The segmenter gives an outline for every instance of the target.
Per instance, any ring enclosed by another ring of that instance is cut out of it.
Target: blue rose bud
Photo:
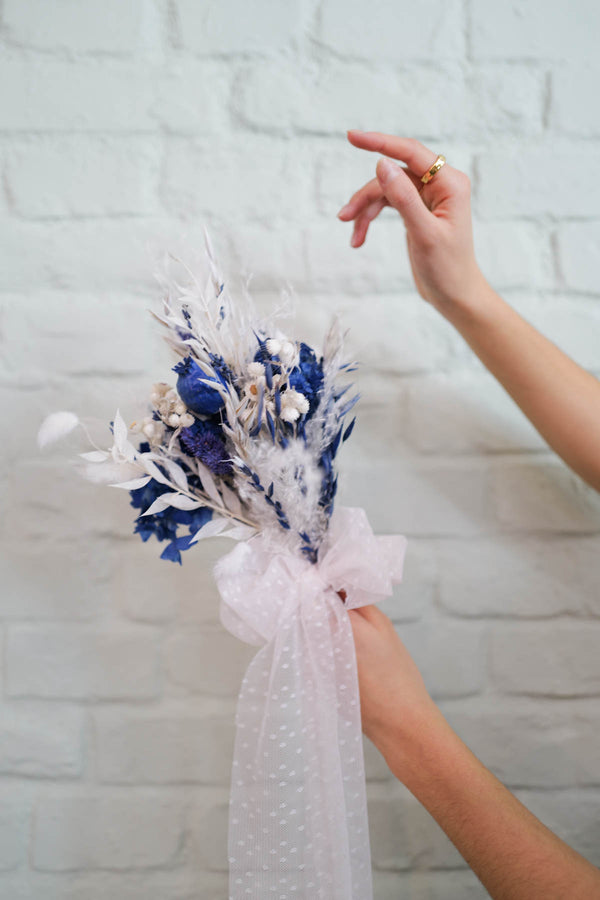
[[[224,406],[224,400],[220,393],[205,383],[208,379],[218,384],[217,379],[211,378],[204,372],[191,356],[188,356],[174,366],[172,370],[178,374],[177,389],[179,395],[189,410],[199,415],[211,415],[219,411]]]

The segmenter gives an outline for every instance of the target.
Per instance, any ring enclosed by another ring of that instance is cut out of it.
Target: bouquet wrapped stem
[[[177,357],[175,386],[159,381],[151,388],[148,411],[128,428],[118,409],[111,426],[113,445],[80,454],[86,476],[129,492],[131,505],[139,511],[134,530],[146,541],[153,537],[165,544],[161,557],[181,564],[183,554],[200,540],[219,535],[238,542],[215,566],[214,574],[221,598],[221,623],[238,638],[259,648],[243,679],[237,707],[228,844],[231,900],[276,897],[280,900],[371,900],[372,888],[359,696],[353,638],[347,610],[383,600],[401,578],[406,539],[374,536],[364,510],[334,506],[337,487],[336,456],[355,425],[346,419],[358,400],[346,378],[356,367],[344,359],[343,335],[336,320],[326,335],[321,353],[283,332],[275,316],[261,322],[248,294],[243,303],[234,303],[222,279],[206,234],[207,277],[167,254],[157,278],[163,289],[163,310],[152,314],[166,330],[165,339]],[[49,415],[39,430],[41,446],[82,424],[73,412]],[[172,268],[183,267],[184,281]]]

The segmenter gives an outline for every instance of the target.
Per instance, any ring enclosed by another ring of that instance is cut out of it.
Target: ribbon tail
[[[301,590],[300,604],[282,621],[272,639],[256,653],[244,677],[238,701],[230,803],[229,832],[229,900],[261,900],[272,895],[280,900],[372,900],[371,870],[358,683],[353,636],[347,612],[334,592],[316,589],[314,585]]]

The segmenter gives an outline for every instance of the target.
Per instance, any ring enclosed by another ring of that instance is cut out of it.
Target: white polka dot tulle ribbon
[[[341,507],[334,512],[318,565],[290,552],[277,552],[262,535],[240,544],[218,561],[213,572],[221,595],[221,620],[225,627],[242,641],[261,646],[244,676],[238,701],[229,815],[229,900],[322,900],[372,900],[372,884],[360,709],[354,642],[347,609],[380,602],[392,593],[392,584],[401,580],[406,540],[403,536],[375,537],[363,509]],[[336,593],[345,590],[345,601]]]

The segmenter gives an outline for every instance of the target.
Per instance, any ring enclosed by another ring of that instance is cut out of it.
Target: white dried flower
[[[281,343],[278,355],[283,364],[290,365],[295,359],[297,350],[295,345],[289,341],[285,341]]]
[[[148,416],[133,424],[130,430],[134,433],[142,434],[147,438],[151,445],[157,445],[161,443],[164,435],[165,428],[163,423],[154,419],[153,417]]]
[[[280,418],[288,422],[294,422],[303,414],[307,413],[309,409],[309,403],[306,397],[299,392],[293,389],[289,389],[281,394],[281,411]]]
[[[265,367],[263,363],[259,362],[251,362],[247,367],[247,372],[250,378],[257,378],[265,374]]]

